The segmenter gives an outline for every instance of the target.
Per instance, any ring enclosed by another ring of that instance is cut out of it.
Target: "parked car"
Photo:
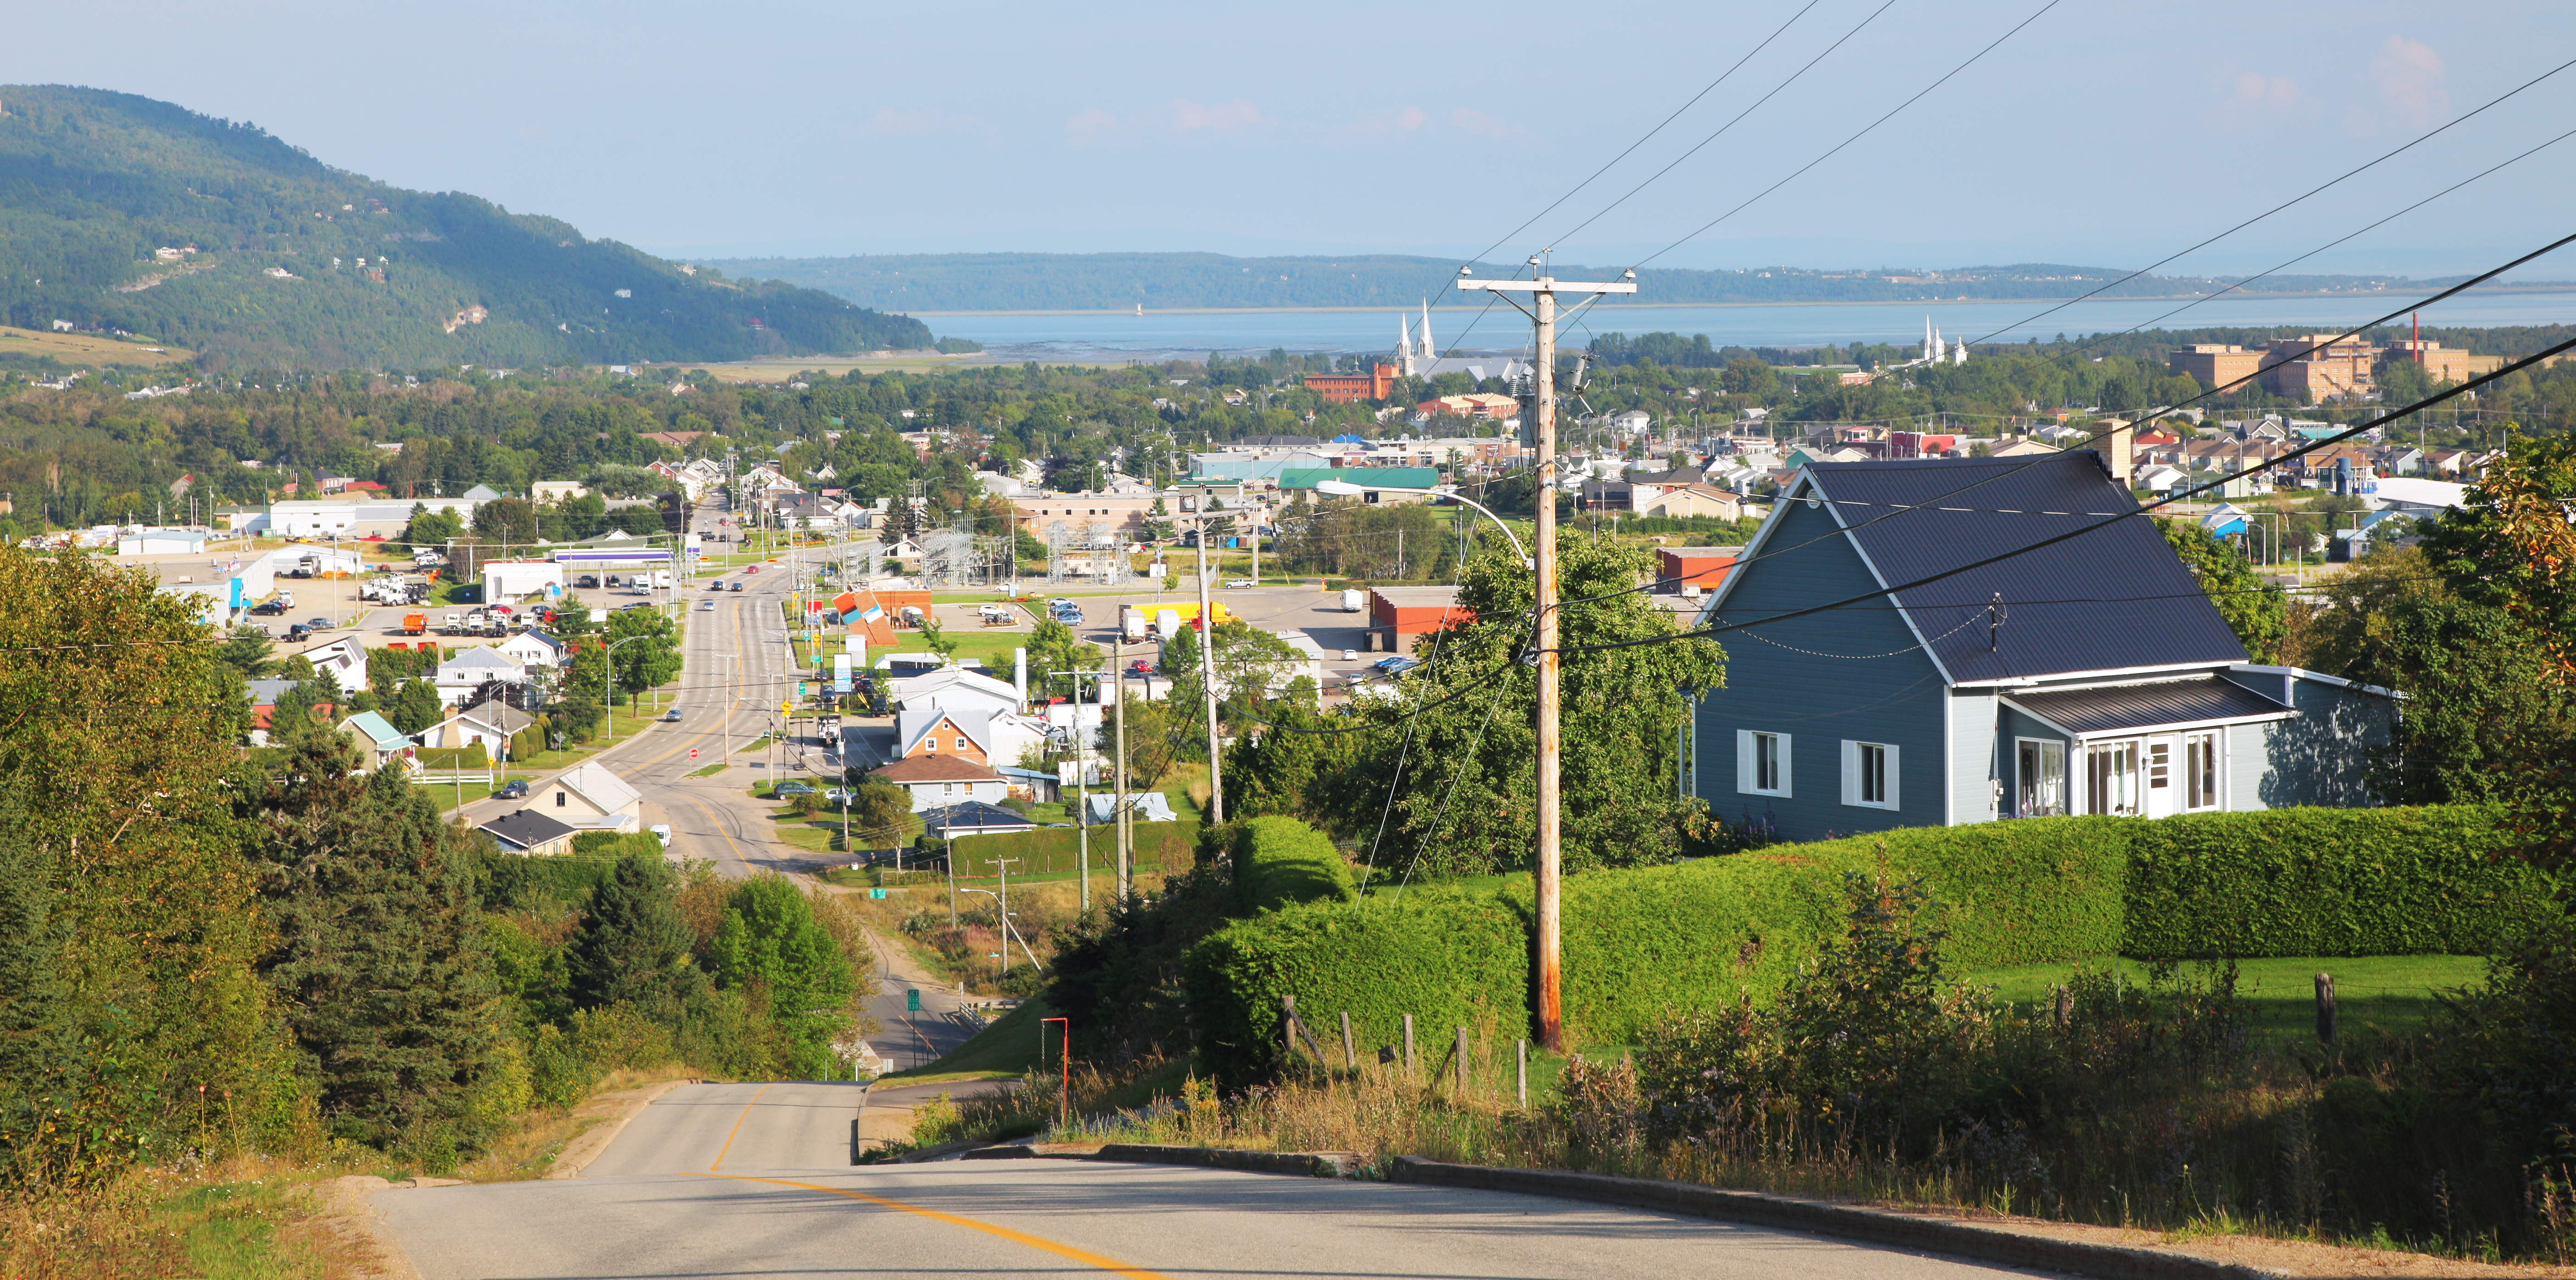
[[[1228,589],[1249,589],[1257,587],[1258,583],[1251,579],[1232,579],[1224,582],[1224,587]]]
[[[288,607],[285,603],[278,601],[267,601],[255,605],[251,608],[250,613],[257,616],[282,616]]]
[[[1398,674],[1421,665],[1420,659],[1405,655],[1396,655],[1376,661],[1372,666],[1381,673],[1390,674]]]
[[[511,779],[495,792],[495,797],[503,799],[520,799],[528,796],[530,789],[528,782],[523,779]]]
[[[304,624],[298,623],[287,626],[286,639],[291,642],[304,640],[312,634],[311,629]]]
[[[856,791],[846,788],[836,787],[825,790],[822,794],[825,802],[836,806],[855,801]]]
[[[616,611],[621,612],[642,609],[651,609],[656,606],[648,602],[636,602],[620,606]]]
[[[304,625],[309,631],[316,632],[330,629],[332,625],[326,618],[315,617],[308,619]]]
[[[772,794],[779,796],[798,796],[816,794],[814,787],[800,780],[789,780],[776,783]]]
[[[600,584],[596,575],[582,575],[576,580],[576,588],[593,589],[598,588]]]
[[[1157,673],[1153,664],[1143,660],[1138,660],[1131,663],[1129,670],[1130,674],[1140,676],[1151,676]]]
[[[1357,661],[1360,653],[1356,650],[1346,649],[1341,652],[1341,657],[1343,661]]]

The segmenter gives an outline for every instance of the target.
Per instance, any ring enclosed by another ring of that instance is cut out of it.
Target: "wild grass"
[[[196,1277],[202,1280],[336,1280],[355,1271],[371,1257],[363,1245],[325,1232],[315,1218],[322,1206],[302,1190],[317,1179],[354,1171],[336,1162],[301,1164],[259,1156],[237,1156],[214,1164],[136,1172],[84,1195],[0,1201],[0,1275],[51,1280],[124,1280],[129,1277]]]

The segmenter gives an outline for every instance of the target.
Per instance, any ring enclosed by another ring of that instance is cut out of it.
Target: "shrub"
[[[572,847],[575,857],[614,860],[627,857],[646,856],[658,859],[664,853],[659,838],[649,832],[582,831],[573,837]]]
[[[2304,808],[2188,816],[2126,823],[2130,854],[2123,951],[2145,957],[2455,954],[2483,953],[2548,911],[2549,881],[2511,854],[2492,809],[2466,805],[2362,810]]]
[[[1324,899],[1347,901],[1357,897],[1349,866],[1331,840],[1302,821],[1286,817],[1258,817],[1237,825],[1232,846],[1236,884],[1244,911],[1255,912]]]

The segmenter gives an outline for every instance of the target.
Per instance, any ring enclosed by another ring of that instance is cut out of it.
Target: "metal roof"
[[[521,809],[477,827],[506,846],[524,850],[534,848],[575,835],[580,829],[565,824],[535,810]]]
[[[926,830],[936,832],[951,831],[966,835],[981,832],[1003,833],[1033,830],[1036,825],[1024,816],[997,806],[977,801],[966,802],[925,810],[922,814]]]
[[[2102,733],[2217,722],[2233,722],[2288,716],[2291,709],[2229,680],[2211,675],[2177,680],[2099,688],[2008,692],[2004,702],[2078,735],[2088,736]]]
[[[2141,515],[1895,595],[1895,599],[1955,682],[2248,661],[2246,651],[2149,518]],[[1901,584],[2008,552],[2139,507],[2133,496],[2110,478],[2093,451],[2075,450],[2036,459],[1938,459],[1809,464],[1807,472],[1885,584]],[[2001,598],[2003,622],[1989,631],[1989,602]]]

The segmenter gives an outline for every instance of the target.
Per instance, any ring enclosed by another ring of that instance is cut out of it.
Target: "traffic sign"
[[[693,760],[697,759],[699,755],[699,749],[693,747],[689,751],[689,758]]]
[[[887,891],[883,888],[872,888],[869,892],[870,899],[881,900],[886,899]]]
[[[906,992],[907,1004],[907,1012],[918,1013],[921,1008],[921,992],[917,989],[911,989]]]

